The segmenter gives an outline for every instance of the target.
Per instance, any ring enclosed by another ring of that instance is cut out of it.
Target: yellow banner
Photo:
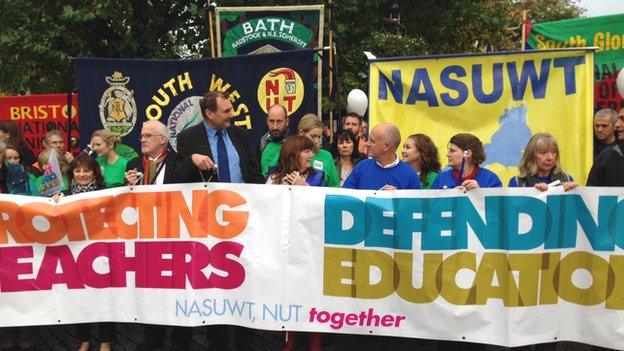
[[[518,166],[525,146],[532,133],[549,132],[559,141],[562,168],[581,184],[585,183],[592,161],[593,71],[593,50],[589,49],[543,51],[452,56],[379,59],[370,62],[369,90],[370,102],[369,116],[371,126],[386,122],[398,125],[404,141],[410,134],[421,133],[429,135],[439,148],[442,164],[446,164],[447,143],[454,134],[466,132],[476,135],[483,142],[487,157],[483,165],[498,174],[505,186],[509,179],[518,174]]]

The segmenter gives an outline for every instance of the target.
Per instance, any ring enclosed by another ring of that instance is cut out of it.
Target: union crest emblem
[[[130,81],[130,77],[124,77],[121,72],[115,71],[111,76],[104,79],[111,86],[105,90],[100,101],[99,108],[100,119],[104,128],[120,135],[124,136],[130,133],[136,123],[137,115],[137,106],[133,95],[133,91],[127,90],[126,85]]]
[[[303,78],[294,70],[287,67],[281,67],[270,71],[262,77],[259,83],[257,91],[258,103],[266,114],[269,108],[275,104],[279,104],[285,107],[288,115],[290,115],[299,109],[303,101],[305,95]]]

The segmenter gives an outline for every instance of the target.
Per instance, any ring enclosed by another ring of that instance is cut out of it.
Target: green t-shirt
[[[431,189],[433,183],[438,174],[439,173],[437,173],[433,171],[429,171],[426,176],[427,182],[426,184],[422,184],[423,189]]]
[[[261,159],[261,166],[262,174],[265,178],[268,176],[268,172],[269,168],[272,164],[270,163],[274,160],[277,160],[282,147],[282,143],[274,142],[268,142],[262,152]]]
[[[131,160],[136,158],[140,155],[131,147],[125,144],[118,143],[115,147],[115,152],[120,156],[128,160]]]
[[[312,160],[312,167],[324,171],[324,176],[325,186],[330,187],[340,187],[340,178],[331,153],[324,149],[320,149],[314,156]]]
[[[125,177],[126,165],[128,161],[126,158],[119,156],[116,162],[112,164],[108,164],[106,161],[106,157],[102,156],[98,156],[96,160],[100,166],[104,177],[105,186],[108,188],[123,186],[125,183]]]
[[[330,187],[338,187],[340,184],[340,178],[332,156],[327,150],[321,149],[313,156],[312,162],[312,167],[315,169],[324,171],[324,180],[325,186]],[[279,152],[268,165],[267,168],[277,166],[279,157]]]

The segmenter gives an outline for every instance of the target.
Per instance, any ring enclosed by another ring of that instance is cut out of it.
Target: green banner
[[[324,5],[298,5],[294,6],[235,7],[219,7],[215,8],[216,24],[217,53],[219,57],[227,57],[251,54],[266,54],[292,50],[311,49],[323,47]],[[317,78],[316,89],[318,105],[316,113],[321,116],[322,68],[322,62],[316,54],[312,59],[316,66],[315,74]]]
[[[618,111],[624,107],[624,99],[617,93],[616,80],[619,70],[624,67],[624,14],[613,15],[534,24],[527,42],[528,48],[541,50],[558,48],[577,47],[596,47],[594,72],[595,80],[595,96],[594,109],[611,108]]]
[[[322,46],[323,20],[323,5],[307,5],[303,6],[244,7],[216,7],[218,49],[219,55],[224,57],[231,56],[292,50]]]
[[[288,44],[300,49],[306,48],[314,35],[313,31],[298,23],[288,19],[276,17],[265,17],[250,20],[234,27],[225,33],[223,44],[223,56],[237,56],[239,48],[254,42],[270,40],[277,40]]]

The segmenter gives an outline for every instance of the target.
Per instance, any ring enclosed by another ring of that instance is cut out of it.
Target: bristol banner
[[[233,124],[245,128],[254,140],[252,145],[258,145],[260,137],[267,131],[266,114],[269,107],[277,103],[285,107],[291,120],[290,124],[294,131],[301,116],[317,111],[317,100],[315,68],[311,58],[316,54],[311,49],[272,54],[209,59],[183,60],[82,59],[76,59],[76,67],[80,105],[83,123],[79,126],[83,146],[89,142],[88,137],[97,129],[108,129],[121,135],[125,144],[138,148],[141,125],[146,120],[159,120],[168,126],[171,145],[175,149],[176,145],[175,138],[183,130],[202,121],[202,114],[198,103],[207,91],[219,90],[228,93],[233,104]]]
[[[50,130],[58,130],[66,135],[68,126],[67,99],[67,94],[45,94],[43,95],[7,96],[0,96],[0,120],[7,121],[12,121],[18,124],[26,142],[30,149],[37,155],[44,149],[42,142],[44,135]],[[77,95],[73,93],[71,114],[72,118],[72,137],[78,137],[78,120]]]
[[[240,7],[216,7],[215,11],[216,19],[217,54],[224,57],[251,54],[271,53],[292,50],[323,47],[324,5],[305,5],[301,6]],[[317,65],[316,73],[319,98],[318,112],[320,116],[320,109],[322,78],[322,62],[317,55],[312,58]]]
[[[57,204],[48,199],[8,195],[0,196],[0,295],[3,307],[0,326],[116,321],[192,326],[231,324],[260,329],[382,335],[453,340],[513,346],[567,340],[624,349],[624,202],[624,188],[580,188],[564,193],[560,187],[541,193],[533,188],[458,190],[373,192],[343,189],[211,183],[117,188],[65,197]]]
[[[617,92],[616,80],[619,70],[624,67],[624,14],[612,15],[534,24],[527,43],[527,47],[539,50],[572,47],[596,47],[594,72],[595,80],[595,98],[594,107],[595,111],[605,108],[610,108],[618,111],[624,107],[624,99]]]
[[[482,141],[487,157],[483,165],[496,173],[504,184],[518,173],[518,168],[524,148],[533,133],[548,132],[558,140],[561,162],[564,170],[580,183],[584,184],[592,162],[593,70],[593,51],[587,49],[559,50],[481,54],[458,56],[430,56],[370,60],[369,91],[370,106],[369,113],[371,126],[385,122],[398,125],[404,140],[411,134],[423,133],[431,137],[437,146],[443,159],[451,136],[459,133],[472,133]]]

